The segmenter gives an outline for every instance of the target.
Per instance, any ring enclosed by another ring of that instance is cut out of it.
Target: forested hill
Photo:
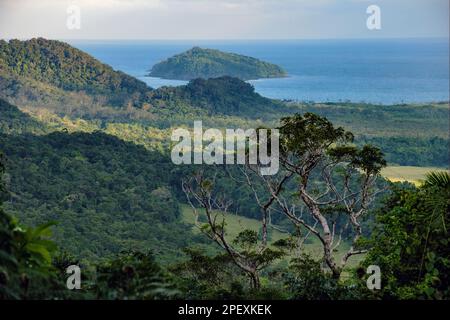
[[[102,96],[105,103],[115,106],[125,106],[130,103],[134,106],[139,107],[147,100],[147,94],[151,90],[145,83],[112,68],[89,55],[63,42],[38,38],[25,41],[13,40],[8,41],[0,40],[0,79],[2,83],[0,87],[2,95],[8,94],[13,95],[19,93],[25,95],[29,100],[33,100],[35,92],[37,82],[46,86],[41,86],[41,90],[48,95],[58,95],[58,89],[71,92],[82,92],[89,95]]]
[[[14,106],[0,99],[0,155],[6,158],[6,174],[4,178],[8,192],[4,207],[5,211],[19,218],[22,223],[33,226],[51,221],[56,222],[53,239],[57,241],[60,248],[78,257],[93,260],[106,257],[128,249],[141,250],[152,250],[162,260],[173,262],[182,255],[180,248],[190,245],[203,245],[208,242],[202,237],[191,232],[192,228],[181,221],[179,202],[185,198],[181,190],[181,179],[192,168],[174,166],[167,150],[151,150],[132,142],[127,142],[99,131],[70,133],[64,128],[55,128],[49,123],[43,123],[24,113]],[[244,199],[238,204],[246,206],[246,214],[258,212],[258,208]],[[114,134],[125,137],[136,127],[120,127]],[[242,191],[234,184],[230,189],[242,196]],[[144,139],[145,131],[138,131],[140,137]],[[214,247],[207,245],[210,250]]]
[[[99,132],[91,133],[76,133],[57,132],[47,135],[4,135],[0,133],[0,149],[6,157],[7,185],[10,197],[3,207],[7,212],[20,218],[21,222],[31,225],[55,221],[54,238],[61,248],[79,257],[92,259],[108,256],[128,249],[143,250],[152,250],[159,255],[161,259],[173,258],[181,254],[179,247],[198,242],[189,227],[180,223],[178,202],[173,191],[173,186],[179,180],[171,181],[175,176],[168,173],[174,170],[170,158],[157,152],[151,152],[142,147]]]
[[[286,77],[286,73],[282,68],[274,64],[270,63],[254,58],[233,53],[228,53],[217,50],[195,47],[183,53],[174,56],[153,66],[149,76],[180,80],[191,80],[197,78],[204,78],[204,79],[228,76],[236,77],[245,80],[264,78]]]
[[[261,118],[282,112],[292,111],[292,108],[278,101],[266,98],[255,92],[255,90],[253,86],[237,78],[226,76],[215,78],[206,80],[201,78],[192,80],[185,86],[171,87],[162,87],[152,92],[152,99],[155,104],[158,100],[160,104],[178,111],[184,104],[203,111],[208,115],[232,115],[250,118]]]

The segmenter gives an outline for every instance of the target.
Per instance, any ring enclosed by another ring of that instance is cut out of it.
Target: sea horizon
[[[185,85],[186,81],[171,80],[148,77],[147,75],[154,64],[196,46],[201,46],[250,56],[279,65],[287,71],[288,78],[261,79],[248,81],[255,87],[255,91],[268,98],[306,102],[348,102],[381,104],[424,103],[447,102],[449,98],[449,82],[448,39],[438,38],[365,39],[295,40],[157,40],[97,40],[68,41],[68,43],[90,54],[102,62],[141,80],[151,87]]]

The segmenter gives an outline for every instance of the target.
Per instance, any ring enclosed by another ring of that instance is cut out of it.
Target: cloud
[[[439,36],[448,36],[448,0],[256,0],[38,0],[0,0],[0,38],[26,38],[38,36],[53,38],[79,38],[104,39],[132,38],[155,39],[254,38],[321,38],[384,37]],[[369,33],[365,25],[367,5],[377,3],[382,9],[383,29],[376,33]],[[67,7],[72,4],[80,5],[82,28],[75,31],[66,29]]]

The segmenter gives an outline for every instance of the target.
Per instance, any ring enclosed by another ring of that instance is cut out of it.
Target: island
[[[148,76],[174,80],[190,80],[198,78],[202,78],[206,79],[226,76],[235,77],[244,80],[252,80],[266,78],[277,78],[286,77],[287,74],[280,66],[251,57],[246,56],[233,53],[224,52],[213,49],[207,49],[195,47],[187,51],[169,58],[153,66]]]

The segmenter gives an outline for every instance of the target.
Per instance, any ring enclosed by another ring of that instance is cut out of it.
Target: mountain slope
[[[13,134],[30,133],[39,134],[48,133],[48,130],[46,126],[28,115],[19,110],[17,107],[10,104],[6,101],[0,98],[0,133],[7,134]]]
[[[267,113],[279,112],[282,104],[256,94],[252,86],[237,78],[225,77],[207,80],[199,79],[192,80],[188,85],[179,87],[167,87],[154,90],[148,87],[145,83],[103,64],[89,55],[63,42],[39,38],[26,41],[12,40],[8,42],[0,40],[0,97],[21,108],[32,110],[46,109],[60,116],[66,116],[93,120],[131,122],[138,120],[149,122],[158,127],[163,122],[165,126],[175,118],[184,118],[188,115],[199,117],[207,117],[213,115],[229,115],[253,118],[262,118]]]
[[[25,41],[12,40],[8,42],[0,40],[0,96],[6,96],[31,102],[61,99],[66,92],[79,93],[92,97],[94,103],[121,107],[125,107],[130,104],[135,107],[142,107],[144,103],[148,101],[147,95],[151,90],[145,83],[112,68],[87,54],[63,42],[38,38]]]
[[[177,55],[155,65],[152,69],[149,76],[180,80],[190,80],[198,78],[203,78],[205,79],[226,76],[230,76],[246,80],[264,78],[273,78],[286,76],[286,72],[279,66],[250,57],[231,53],[222,52],[218,50],[195,47],[185,52]]]
[[[79,257],[88,258],[96,258],[108,256],[128,249],[143,250],[153,250],[164,259],[179,256],[181,247],[198,242],[188,227],[180,223],[178,202],[173,192],[172,175],[167,173],[174,170],[170,158],[157,152],[150,152],[144,148],[99,132],[69,134],[62,131],[46,135],[38,136],[28,135],[0,135],[0,150],[5,154],[7,161],[7,187],[10,193],[9,200],[4,205],[5,211],[19,217],[24,224],[35,225],[51,221],[58,222],[54,229],[54,238],[62,248]]]
[[[186,86],[170,87],[162,87],[152,92],[152,99],[154,103],[159,102],[169,108],[179,108],[184,105],[188,105],[196,109],[202,110],[204,114],[209,116],[214,115],[238,116],[253,119],[262,118],[290,110],[288,106],[278,101],[266,98],[255,92],[255,90],[253,86],[237,78],[225,76],[223,77],[206,79],[197,79],[191,80]]]

